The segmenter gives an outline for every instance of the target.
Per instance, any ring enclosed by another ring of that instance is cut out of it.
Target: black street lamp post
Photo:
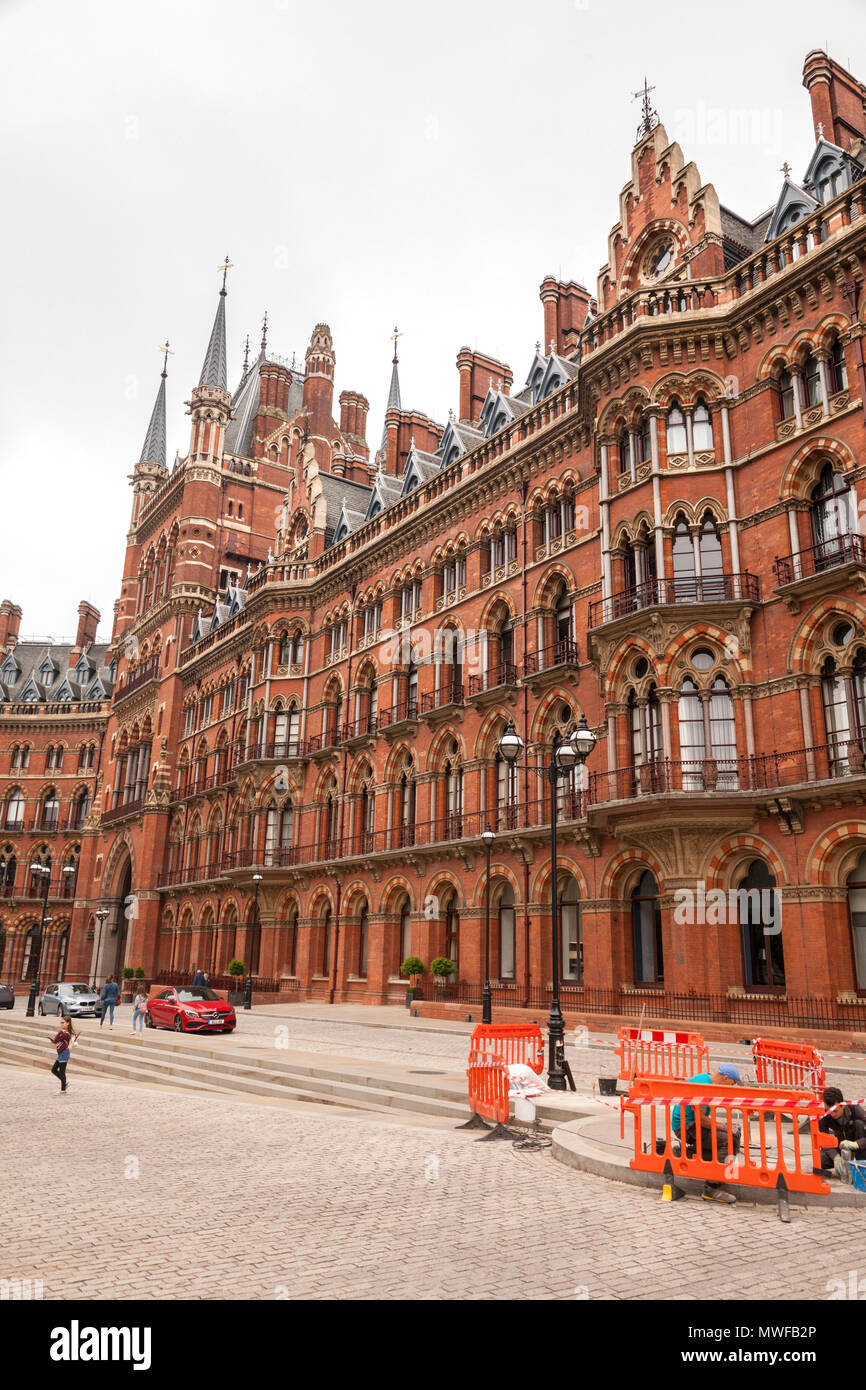
[[[31,980],[26,1011],[26,1018],[34,1017],[39,984],[39,972],[43,935],[46,919],[47,905],[50,885],[51,871],[49,865],[35,864],[30,867],[33,875],[37,877],[42,876],[44,887],[42,898],[42,908],[39,929],[35,943],[35,959],[33,946],[31,946],[31,963],[30,968]]]
[[[94,969],[92,973],[91,985],[95,987],[100,960],[101,938],[104,924],[109,914],[109,909],[102,907],[97,909],[95,914],[98,921],[98,929],[96,951],[94,961]]]
[[[485,929],[485,977],[483,989],[482,1008],[482,1024],[492,1024],[492,1002],[490,980],[490,910],[491,888],[491,852],[492,844],[495,838],[494,833],[488,825],[482,833],[481,838],[484,844],[486,853],[486,906]]]
[[[255,886],[254,891],[253,917],[252,930],[248,951],[249,959],[246,978],[244,1002],[244,1010],[251,1010],[252,1006],[253,953],[253,941],[260,935],[258,911],[258,901],[259,887],[263,877],[260,873],[254,873],[252,879]]]
[[[576,766],[582,766],[594,750],[597,740],[582,714],[578,727],[553,744],[547,768],[531,768],[538,775],[546,775],[550,785],[551,814],[550,852],[551,856],[551,890],[552,998],[548,1026],[548,1083],[551,1089],[564,1091],[566,1087],[564,1040],[564,1020],[562,1016],[559,993],[560,969],[561,965],[557,857],[557,784],[560,777],[568,776]],[[499,752],[511,763],[516,763],[523,752],[524,741],[510,720],[499,742]]]

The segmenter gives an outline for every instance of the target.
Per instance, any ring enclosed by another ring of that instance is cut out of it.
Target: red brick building
[[[585,772],[559,784],[561,977],[567,1005],[733,1018],[744,995],[764,1001],[767,1019],[792,1020],[802,1000],[822,1000],[824,1015],[857,1027],[866,998],[866,611],[859,497],[864,496],[866,184],[866,88],[821,52],[811,52],[804,69],[816,149],[799,182],[787,173],[770,210],[753,220],[730,210],[646,107],[596,293],[549,276],[542,281],[543,333],[519,390],[511,367],[465,347],[458,354],[457,410],[441,423],[401,404],[396,350],[381,446],[369,450],[366,397],[344,388],[334,409],[336,350],[326,323],[315,326],[302,367],[262,350],[228,391],[224,285],[200,380],[189,396],[190,452],[169,471],[165,454],[165,373],[133,482],[132,520],[110,651],[118,680],[96,714],[102,749],[83,830],[67,964],[83,974],[141,965],[149,976],[246,960],[267,990],[290,989],[304,997],[375,1002],[403,997],[398,967],[408,954],[455,961],[449,996],[477,1001],[483,958],[486,824],[497,834],[492,852],[492,968],[499,1003],[543,1002],[551,980],[549,810],[542,770],[556,735],[584,715],[599,740]],[[0,704],[4,748],[38,725],[39,747],[55,738],[58,716],[41,693],[31,715]],[[39,836],[17,832],[7,810],[23,779],[0,753],[6,839],[23,867]],[[30,912],[16,901],[4,924],[6,965],[19,979]],[[516,769],[500,758],[497,741],[512,718],[526,743]],[[110,911],[96,959],[95,909]],[[23,790],[38,803],[49,769]]]

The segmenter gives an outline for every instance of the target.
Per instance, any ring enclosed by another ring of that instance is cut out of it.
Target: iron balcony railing
[[[757,576],[745,573],[725,573],[700,577],[678,577],[664,580],[652,579],[640,585],[619,591],[607,598],[595,601],[589,605],[588,626],[592,629],[644,609],[658,606],[739,601],[744,602],[760,602],[760,582]]]
[[[490,668],[482,675],[470,676],[468,683],[468,694],[470,698],[484,692],[505,686],[514,686],[517,682],[517,667],[513,661],[505,661],[496,666]]]
[[[564,665],[577,664],[579,653],[577,640],[570,639],[559,639],[552,644],[537,651],[526,654],[524,662],[524,675],[531,676]]]
[[[819,574],[839,566],[850,563],[866,564],[866,546],[860,534],[850,534],[825,541],[794,554],[776,558],[773,565],[777,586],[781,587]]]

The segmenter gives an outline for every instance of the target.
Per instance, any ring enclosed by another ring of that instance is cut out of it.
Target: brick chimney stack
[[[93,605],[86,601],[82,601],[78,607],[78,625],[75,646],[79,652],[88,650],[96,639],[101,614]]]
[[[813,50],[806,56],[803,72],[803,83],[810,95],[816,140],[818,123],[823,124],[824,137],[850,154],[857,155],[866,136],[866,87],[821,50]]]
[[[552,276],[546,276],[540,288],[540,295],[544,308],[544,337],[542,349],[545,356],[549,353],[553,343],[555,352],[562,355],[569,353],[577,344],[577,337],[585,322],[591,298],[589,290],[575,282],[559,282]]]
[[[507,395],[513,383],[513,372],[509,366],[486,354],[464,347],[458,352],[457,363],[459,375],[459,419],[465,423],[475,425],[480,421],[481,410],[492,379],[495,386],[501,383],[501,388]]]
[[[335,356],[329,326],[323,323],[316,325],[305,354],[306,372],[303,391],[303,405],[309,412],[309,429],[311,434],[328,438],[333,428],[333,404]]]
[[[7,599],[0,602],[0,649],[6,650],[12,648],[18,641],[22,611],[21,607]]]

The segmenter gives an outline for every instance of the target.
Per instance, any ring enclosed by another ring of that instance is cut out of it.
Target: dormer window
[[[54,682],[56,675],[56,671],[52,662],[47,659],[41,665],[39,669],[39,676],[42,683],[50,686]]]
[[[13,684],[17,681],[19,674],[19,667],[12,656],[8,656],[4,661],[0,672],[3,682],[9,684]]]

